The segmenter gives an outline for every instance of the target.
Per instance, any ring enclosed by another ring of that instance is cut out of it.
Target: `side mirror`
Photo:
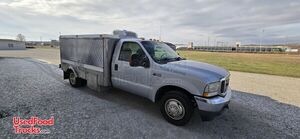
[[[130,66],[134,67],[141,66],[145,67],[146,68],[150,67],[150,63],[148,58],[146,57],[148,56],[144,56],[143,58],[138,57],[140,56],[136,54],[134,54],[131,56],[130,63],[129,61]]]
[[[150,66],[150,62],[147,56],[145,56],[142,60],[142,66],[146,68],[149,68]]]
[[[133,54],[133,56],[132,54],[129,62],[130,66],[135,67],[139,65],[138,62],[139,64],[138,55],[137,54]]]

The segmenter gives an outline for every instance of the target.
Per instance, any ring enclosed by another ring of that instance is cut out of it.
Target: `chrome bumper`
[[[222,111],[224,107],[225,107],[229,104],[232,94],[232,92],[229,86],[228,88],[225,94],[227,94],[224,97],[218,96],[211,98],[205,98],[197,96],[194,96],[195,99],[197,103],[198,109],[202,111],[211,112],[218,112]]]

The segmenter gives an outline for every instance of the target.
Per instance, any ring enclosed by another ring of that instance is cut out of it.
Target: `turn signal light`
[[[204,92],[203,95],[205,97],[209,97],[209,93],[208,92]]]

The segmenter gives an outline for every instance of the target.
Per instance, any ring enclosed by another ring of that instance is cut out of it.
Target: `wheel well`
[[[68,70],[64,72],[64,79],[69,79],[70,73],[74,71],[72,69],[68,69]]]
[[[186,90],[182,88],[175,86],[168,85],[168,86],[161,87],[157,92],[155,98],[155,102],[157,102],[169,91],[176,90],[181,92],[185,94],[189,97],[194,101],[194,99],[193,95]]]

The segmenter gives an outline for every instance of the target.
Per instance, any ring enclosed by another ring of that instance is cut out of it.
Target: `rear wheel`
[[[80,78],[76,77],[75,73],[72,71],[69,73],[69,81],[71,86],[76,88],[79,87],[87,85],[86,84],[86,80],[84,80]]]
[[[184,125],[188,123],[193,113],[193,108],[194,110],[193,104],[190,98],[185,94],[179,91],[169,91],[162,97],[160,107],[161,112],[165,119],[169,122],[175,125],[180,126]]]

